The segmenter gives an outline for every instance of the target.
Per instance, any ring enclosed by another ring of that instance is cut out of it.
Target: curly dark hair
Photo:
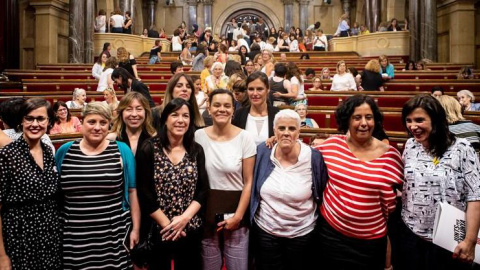
[[[337,124],[338,128],[338,131],[343,132],[345,135],[349,129],[351,117],[355,109],[365,103],[369,105],[373,113],[374,120],[375,124],[373,134],[379,134],[383,129],[383,115],[380,110],[378,106],[372,97],[365,95],[361,94],[357,94],[348,98],[337,107],[335,114]]]
[[[402,122],[409,135],[412,136],[406,125],[406,119],[415,109],[420,108],[426,111],[431,120],[432,130],[428,138],[429,145],[427,151],[436,157],[442,157],[447,150],[455,141],[455,135],[449,131],[446,113],[440,102],[432,96],[427,94],[420,94],[412,98],[403,106],[402,113]]]

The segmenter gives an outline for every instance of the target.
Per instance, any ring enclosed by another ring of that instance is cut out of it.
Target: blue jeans
[[[248,270],[248,257],[249,235],[249,229],[244,226],[236,230],[230,231],[223,230],[213,235],[213,237],[207,237],[202,240],[202,247],[203,269],[206,270],[218,270],[222,268],[223,258],[225,258],[226,268],[230,270]]]

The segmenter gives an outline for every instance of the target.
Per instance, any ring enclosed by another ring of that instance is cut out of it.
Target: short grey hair
[[[75,88],[73,92],[73,99],[74,101],[77,97],[78,96],[84,93],[86,94],[86,90],[82,88]]]
[[[461,94],[465,95],[470,98],[471,102],[473,103],[475,101],[475,97],[471,91],[464,89],[466,90],[461,90],[458,92],[457,93],[457,98],[458,96],[459,95],[463,95]]]
[[[280,110],[275,116],[273,123],[274,123],[274,127],[276,126],[278,121],[281,119],[292,119],[296,120],[298,128],[299,126],[300,128],[301,121],[300,117],[296,111],[289,109],[282,109],[284,110]]]
[[[306,111],[307,109],[308,111],[308,108],[307,104],[303,103],[299,103],[295,105],[294,110],[297,111],[298,110],[300,106],[304,106]]]
[[[111,121],[112,119],[112,113],[109,107],[106,103],[100,102],[89,102],[85,107],[82,113],[82,117],[84,118],[88,116],[89,115],[99,115],[106,119],[106,120]]]

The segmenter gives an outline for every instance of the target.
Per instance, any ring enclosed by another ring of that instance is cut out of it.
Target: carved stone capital
[[[213,5],[214,0],[202,0],[202,1],[204,4],[205,5]]]
[[[309,2],[312,0],[297,0],[300,5],[309,5]]]
[[[293,5],[295,1],[296,0],[283,0],[281,1],[285,4],[283,5]]]
[[[199,1],[200,0],[188,0],[184,1],[186,2],[188,6],[197,6]]]

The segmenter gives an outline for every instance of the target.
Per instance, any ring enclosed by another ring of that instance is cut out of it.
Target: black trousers
[[[175,270],[202,270],[201,245],[201,238],[203,234],[203,229],[198,229],[187,233],[187,237],[183,237],[176,241],[161,241],[160,237],[155,237],[154,252],[153,250],[154,257],[150,258],[149,263],[149,270],[171,270],[171,262],[173,259]]]
[[[325,47],[321,47],[315,46],[314,49],[314,51],[325,51]]]
[[[314,231],[313,231],[306,235],[294,238],[277,237],[266,232],[259,228],[257,224],[253,224],[253,229],[254,253],[256,270],[280,270],[303,269],[311,269],[312,265],[311,263],[314,252],[313,249]]]
[[[456,270],[479,269],[477,268],[473,268],[471,264],[467,264],[460,261],[452,259],[452,252],[446,250],[432,243],[421,238],[415,234],[402,222],[402,225],[399,229],[399,237],[398,242],[399,251],[394,253],[396,254],[394,265],[393,264],[395,270],[417,270],[424,269],[447,270]]]
[[[369,270],[383,270],[385,265],[387,238],[386,236],[378,239],[368,240],[349,237],[344,235],[336,230],[320,215],[317,226],[318,227],[315,241],[320,247],[319,252],[321,269],[344,270],[356,269]]]

